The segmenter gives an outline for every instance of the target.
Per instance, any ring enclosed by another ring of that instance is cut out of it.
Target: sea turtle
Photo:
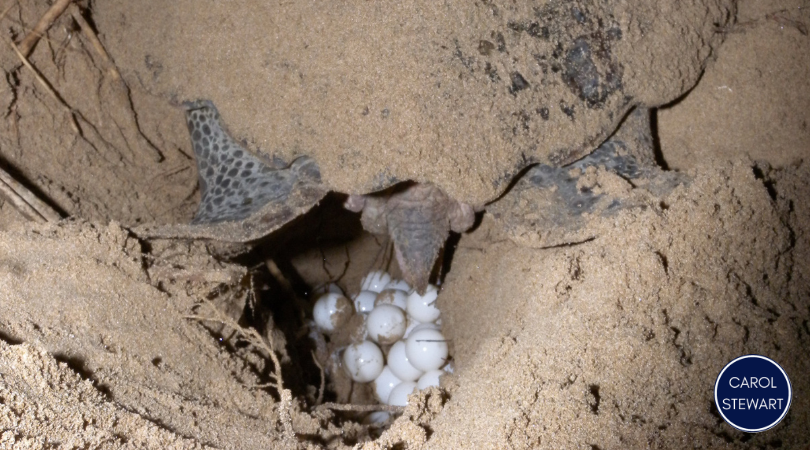
[[[191,225],[140,226],[135,231],[145,236],[193,237],[242,242],[258,239],[311,208],[329,191],[346,193],[348,209],[363,211],[363,226],[373,231],[386,231],[392,236],[405,277],[423,291],[432,265],[450,230],[463,231],[472,225],[473,212],[490,208],[499,223],[519,241],[527,227],[576,228],[576,208],[532,216],[515,211],[538,196],[571,206],[582,200],[591,205],[582,211],[611,213],[624,201],[580,188],[575,173],[560,169],[574,163],[579,171],[590,164],[616,168],[654,164],[652,157],[615,150],[648,148],[621,140],[604,143],[624,119],[633,130],[649,128],[644,111],[628,116],[632,108],[656,106],[674,100],[694,84],[721,35],[715,31],[733,17],[733,0],[700,0],[686,4],[660,1],[642,5],[616,1],[503,1],[299,2],[280,4],[247,0],[200,5],[194,0],[170,2],[141,1],[98,3],[95,21],[106,40],[123,75],[157,95],[179,100],[211,99],[184,103],[203,190],[200,208]],[[659,172],[645,170],[621,174],[626,177]],[[161,16],[148,13],[159,3]],[[599,148],[589,159],[576,163]]]

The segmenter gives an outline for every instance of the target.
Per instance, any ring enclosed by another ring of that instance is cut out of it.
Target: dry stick
[[[46,32],[50,28],[53,23],[65,10],[68,7],[72,0],[57,0],[40,19],[36,25],[23,40],[19,43],[19,50],[23,56],[29,55],[31,51],[39,40]]]
[[[60,220],[61,216],[54,210],[40,199],[23,185],[17,181],[6,172],[0,168],[0,192],[6,196],[12,204],[25,216],[31,220],[39,222],[55,222]]]
[[[23,216],[38,222],[57,221],[61,219],[61,216],[49,206],[43,202],[34,194],[8,174],[5,170],[0,169],[0,193],[6,196],[13,206],[17,208]],[[4,19],[14,5],[12,2],[0,15],[0,20]],[[19,51],[10,40],[9,42],[19,55]]]
[[[280,391],[281,400],[279,404],[279,418],[284,429],[284,436],[288,446],[297,443],[296,436],[292,424],[292,418],[290,412],[292,408],[292,394],[289,389],[285,389]]]
[[[284,390],[281,371],[281,365],[276,354],[261,335],[254,329],[246,329],[230,318],[221,313],[210,301],[204,299],[200,301],[214,311],[215,317],[206,317],[190,315],[184,316],[187,318],[202,321],[211,321],[218,322],[231,328],[241,334],[252,344],[268,353],[274,365],[274,373],[270,375],[276,380],[277,386],[279,393]]]
[[[78,7],[75,4],[71,6],[71,15],[75,21],[79,24],[80,28],[85,36],[91,43],[96,51],[108,66],[108,71],[111,77],[116,81],[120,80],[121,77],[111,58],[96,34],[84,18],[81,13]]]
[[[0,181],[0,195],[4,196],[23,216],[29,220],[42,223],[47,221],[39,214],[20,196],[4,181]]]
[[[363,412],[382,411],[393,413],[400,413],[404,411],[405,407],[401,406],[387,405],[380,404],[374,405],[365,405],[343,404],[329,402],[321,405],[315,408],[315,411],[327,409],[341,411]]]
[[[225,315],[209,301],[204,299],[200,302],[206,305],[214,312],[215,318],[208,318],[197,316],[184,316],[187,318],[204,321],[215,321],[223,324],[235,330],[247,338],[248,342],[268,352],[271,359],[275,367],[272,376],[276,381],[275,387],[280,395],[279,410],[279,417],[283,427],[285,438],[291,442],[295,442],[295,434],[292,424],[292,419],[290,411],[292,408],[292,392],[288,389],[284,389],[283,385],[280,361],[270,345],[266,341],[254,328],[246,329],[238,324],[231,318]]]
[[[137,120],[134,119],[134,110],[129,97],[129,88],[122,78],[112,59],[95,32],[82,15],[79,7],[74,4],[70,8],[71,17],[77,22],[85,37],[89,40],[96,51],[101,57],[104,63],[107,67],[107,72],[114,82],[119,84],[126,90],[127,94],[123,96],[125,102],[132,111],[133,117],[132,119],[137,129]],[[151,155],[154,160],[161,161],[162,157],[159,151],[153,148]],[[119,90],[118,94],[123,95]]]
[[[13,49],[22,63],[34,74],[37,80],[46,90],[66,111],[69,114],[71,127],[77,135],[81,135],[73,109],[68,106],[56,93],[51,86],[35,68],[30,63],[26,57],[12,41],[8,40],[7,42]]]
[[[315,365],[319,368],[320,372],[320,385],[318,395],[316,401],[316,406],[322,404],[325,388],[325,374],[324,370],[322,366],[319,362],[317,358],[314,350],[311,352]]]
[[[0,21],[4,19],[8,13],[15,5],[15,3],[11,3],[0,15]]]

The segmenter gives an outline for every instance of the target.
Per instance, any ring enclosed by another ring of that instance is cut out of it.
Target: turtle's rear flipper
[[[326,190],[321,183],[319,168],[313,160],[307,157],[299,157],[286,167],[273,167],[267,162],[247,151],[230,136],[221,122],[219,114],[212,102],[203,100],[184,104],[188,125],[198,169],[201,198],[199,208],[190,225],[149,225],[137,227],[133,230],[136,234],[146,237],[171,238],[198,238],[229,242],[245,242],[255,240],[270,233],[308,210],[324,197]]]
[[[596,236],[595,220],[615,215],[618,211],[629,208],[646,208],[655,205],[676,186],[687,181],[685,175],[661,170],[655,163],[648,110],[639,108],[630,113],[617,132],[591,154],[567,166],[556,167],[540,164],[529,169],[506,195],[486,209],[511,239],[519,244],[534,247],[547,247],[585,241]]]
[[[398,264],[403,274],[403,278],[420,293],[424,294],[437,258],[451,231],[464,232],[474,224],[474,212],[471,207],[453,200],[438,187],[429,183],[404,183],[384,192],[362,196],[352,196],[347,203],[348,208],[355,211],[362,209],[361,221],[364,228],[371,233],[388,234],[392,239]]]

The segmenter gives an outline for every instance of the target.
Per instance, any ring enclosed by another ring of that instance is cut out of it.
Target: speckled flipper
[[[286,168],[274,168],[239,145],[227,132],[221,122],[219,114],[212,102],[203,100],[185,103],[187,122],[198,167],[200,188],[202,193],[199,208],[190,225],[141,226],[133,231],[146,237],[177,238],[205,238],[228,242],[245,242],[263,237],[311,208],[327,193],[321,182],[320,173],[316,163],[308,157],[299,157]]]
[[[586,157],[566,166],[556,167],[541,164],[530,168],[501,199],[486,208],[488,212],[512,240],[522,245],[533,247],[546,247],[583,241],[595,237],[594,228],[588,226],[594,218],[611,216],[621,210],[634,207],[645,208],[655,203],[659,197],[665,196],[677,185],[687,181],[684,175],[664,171],[657,167],[654,160],[648,109],[638,109],[630,114],[615,135]]]
[[[187,122],[198,167],[199,182],[202,195],[199,208],[191,224],[213,223],[245,219],[271,201],[282,201],[288,196],[293,184],[291,178],[295,176],[293,171],[275,170],[244,149],[228,135],[221,125],[218,112],[210,101],[186,102]]]

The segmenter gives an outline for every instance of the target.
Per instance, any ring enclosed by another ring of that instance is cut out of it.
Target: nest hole
[[[371,234],[363,230],[359,214],[347,210],[342,206],[348,196],[331,192],[319,205],[266,238],[250,252],[237,258],[236,262],[250,268],[254,292],[254,300],[246,302],[240,324],[257,329],[262,334],[270,332],[283,334],[282,368],[284,385],[298,398],[305,398],[310,407],[329,402],[338,404],[373,405],[381,403],[375,398],[373,383],[355,383],[342,368],[337,354],[356,338],[357,327],[362,325],[362,318],[358,313],[346,327],[330,334],[323,334],[313,323],[313,306],[318,297],[318,289],[330,283],[338,285],[348,298],[359,292],[362,278],[372,270],[384,270],[397,280],[403,277],[393,254],[393,245],[387,236]],[[452,233],[434,267],[430,282],[439,286],[451,267],[452,259],[461,235]],[[336,420],[368,421],[369,412],[336,411]]]

